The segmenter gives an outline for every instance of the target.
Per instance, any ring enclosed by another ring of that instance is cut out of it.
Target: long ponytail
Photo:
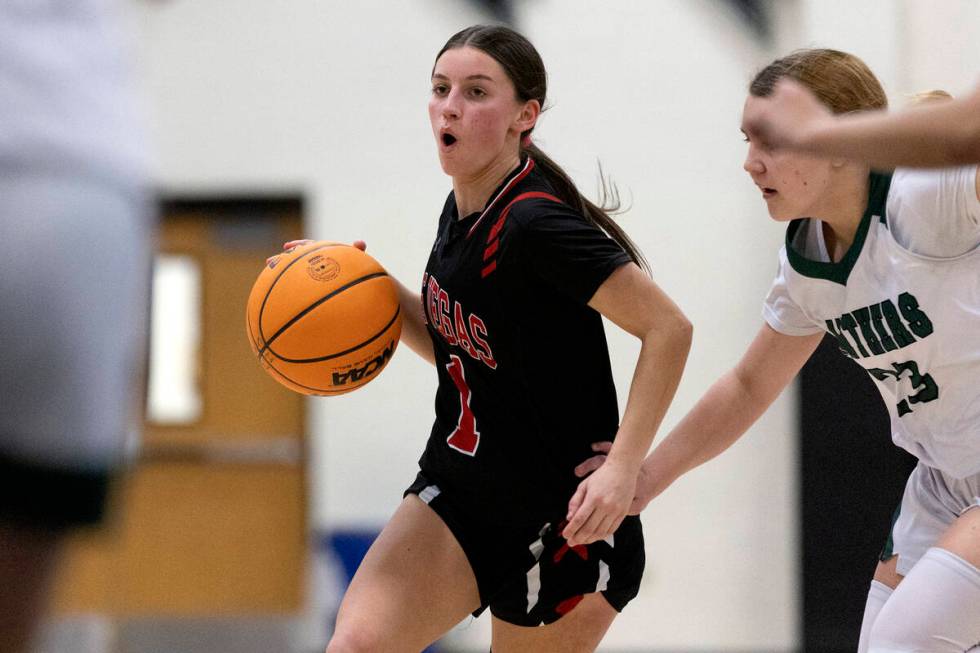
[[[621,205],[616,187],[605,178],[600,167],[599,176],[599,194],[598,205],[582,195],[573,181],[563,169],[532,142],[521,146],[521,151],[531,157],[554,188],[558,198],[581,213],[619,244],[636,264],[649,273],[649,265],[639,248],[613,218],[611,214],[620,211]]]

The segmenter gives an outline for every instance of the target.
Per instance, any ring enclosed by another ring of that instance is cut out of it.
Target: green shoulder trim
[[[885,223],[885,206],[892,177],[891,173],[881,174],[872,172],[869,179],[869,194],[868,203],[852,243],[845,255],[839,262],[822,262],[809,259],[798,252],[791,246],[794,237],[807,218],[802,218],[791,221],[787,229],[785,241],[788,261],[794,270],[807,277],[829,280],[845,286],[849,275],[861,253],[874,216],[878,216]]]

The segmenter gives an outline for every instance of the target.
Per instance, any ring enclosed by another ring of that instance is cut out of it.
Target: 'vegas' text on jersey
[[[457,346],[473,359],[481,361],[491,369],[496,369],[498,364],[493,354],[489,341],[489,335],[484,321],[474,313],[468,313],[458,301],[452,301],[447,292],[433,275],[426,274],[423,279],[424,293],[424,315],[429,325],[451,346]]]

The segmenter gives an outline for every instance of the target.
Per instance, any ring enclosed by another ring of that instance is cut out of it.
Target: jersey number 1
[[[447,440],[449,446],[467,455],[474,456],[479,444],[480,434],[477,430],[475,417],[470,406],[471,391],[466,382],[464,375],[464,371],[461,359],[455,355],[450,355],[451,361],[446,367],[460,394],[461,411],[457,427]]]

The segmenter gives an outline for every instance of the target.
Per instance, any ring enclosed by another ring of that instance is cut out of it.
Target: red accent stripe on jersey
[[[494,240],[485,250],[483,257],[484,262],[485,261],[492,257],[496,252],[499,246],[499,240]]]
[[[481,278],[485,278],[496,269],[496,260],[489,262],[491,263],[484,267],[481,273]]]
[[[493,207],[499,199],[512,189],[518,182],[528,175],[535,165],[532,158],[528,157],[523,169],[500,191],[486,207],[471,228],[467,234],[467,238],[472,235],[477,226]]]
[[[538,191],[532,191],[520,194],[509,202],[502,212],[500,216],[492,227],[488,236],[488,246],[485,250],[483,258],[485,262],[495,254],[499,246],[498,236],[503,227],[510,210],[514,204],[527,199],[548,199],[558,203],[562,203],[560,199],[550,194]],[[496,260],[491,260],[489,264],[481,271],[481,278],[486,278],[496,267]]]
[[[563,203],[560,199],[550,194],[538,191],[530,191],[517,196],[504,208],[500,216],[496,222],[492,227],[488,237],[488,243],[496,239],[505,222],[510,210],[514,204],[527,199],[549,199],[558,203]]]

